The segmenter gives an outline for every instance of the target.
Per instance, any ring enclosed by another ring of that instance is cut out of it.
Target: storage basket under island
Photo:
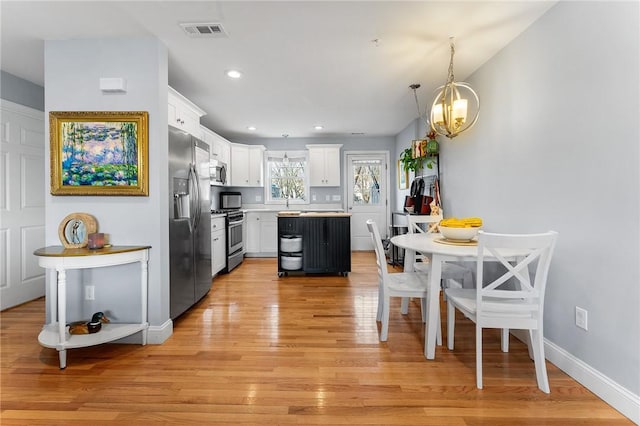
[[[340,274],[346,277],[351,269],[350,228],[351,213],[327,212],[303,212],[283,211],[278,214],[278,276],[282,277],[290,273],[327,274]]]

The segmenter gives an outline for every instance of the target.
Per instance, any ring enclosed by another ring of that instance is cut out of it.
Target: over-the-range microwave
[[[210,185],[216,185],[221,186],[226,185],[227,181],[227,168],[226,164],[213,158],[210,162]]]

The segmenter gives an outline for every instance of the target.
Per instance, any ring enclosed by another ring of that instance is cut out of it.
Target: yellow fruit
[[[482,226],[482,219],[478,217],[457,218],[453,217],[451,218],[444,219],[440,221],[440,226],[459,228],[472,227],[478,227]]]

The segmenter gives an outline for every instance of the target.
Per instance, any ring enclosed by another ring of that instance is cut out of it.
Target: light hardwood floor
[[[277,277],[275,259],[248,259],[232,273],[215,278],[212,290],[199,304],[174,323],[174,334],[163,345],[130,345],[108,344],[97,347],[68,350],[67,370],[59,371],[57,351],[39,346],[37,336],[44,320],[44,299],[39,299],[1,313],[1,424],[79,424],[263,424],[540,425],[623,425],[631,422],[551,364],[547,363],[552,394],[543,394],[536,386],[534,367],[523,344],[512,337],[509,354],[500,353],[498,332],[484,332],[484,391],[475,388],[474,326],[462,317],[457,318],[455,352],[438,346],[435,360],[427,361],[423,356],[424,332],[418,304],[411,303],[408,316],[400,315],[398,300],[392,310],[388,343],[378,342],[379,325],[376,321],[377,285],[373,252],[355,252],[350,276]]]

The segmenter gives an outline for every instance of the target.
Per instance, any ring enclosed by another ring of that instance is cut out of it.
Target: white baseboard
[[[172,335],[173,331],[173,323],[171,319],[169,319],[163,324],[159,326],[149,326],[147,333],[147,344],[161,344],[165,341]]]
[[[161,344],[171,336],[173,331],[172,325],[174,325],[170,319],[160,326],[149,326],[147,330],[147,344]],[[134,334],[114,341],[114,343],[123,344],[134,344],[141,345],[143,340],[142,332],[138,332]]]
[[[640,424],[640,396],[634,394],[625,388],[566,351],[555,344],[545,339],[545,351],[546,359],[552,363],[588,389],[636,424]]]
[[[640,425],[640,396],[636,395],[568,352],[555,344],[544,338],[545,346],[545,358],[550,362],[595,394],[618,411],[635,423]],[[526,344],[527,344],[527,334],[525,330],[510,330],[511,334]]]

